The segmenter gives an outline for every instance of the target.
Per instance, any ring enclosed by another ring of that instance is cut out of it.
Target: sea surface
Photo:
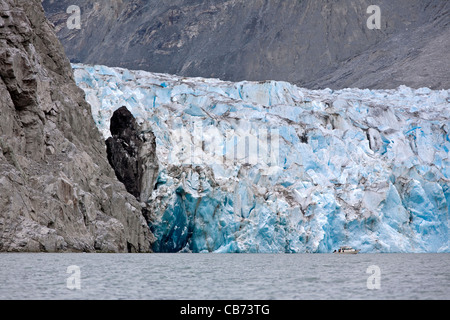
[[[241,300],[355,299],[450,299],[450,254],[367,254],[347,255],[325,254],[136,254],[98,254],[2,253],[0,257],[0,299],[55,300],[90,299],[101,300],[131,299],[210,300]]]

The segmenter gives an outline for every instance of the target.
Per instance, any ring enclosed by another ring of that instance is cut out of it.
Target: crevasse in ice
[[[159,171],[154,190],[145,197],[153,214],[152,230],[157,239],[153,250],[163,252],[330,252],[342,245],[349,245],[367,252],[449,252],[450,170],[450,90],[413,89],[401,86],[395,90],[309,90],[284,82],[226,82],[215,79],[191,78],[106,67],[73,64],[77,84],[85,91],[96,124],[105,137],[109,136],[109,119],[117,108],[125,105],[142,125],[142,131],[152,130],[156,136]]]

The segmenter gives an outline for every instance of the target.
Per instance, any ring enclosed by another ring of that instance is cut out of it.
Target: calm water
[[[184,299],[192,300],[203,299],[289,299],[450,299],[450,254],[369,254],[347,255],[319,254],[43,254],[0,254],[0,299]],[[73,265],[79,266],[80,289],[71,290],[66,287],[76,285],[76,273],[67,273],[67,268]],[[377,266],[381,274],[366,273],[369,266]],[[368,289],[377,284],[381,285],[379,289]]]

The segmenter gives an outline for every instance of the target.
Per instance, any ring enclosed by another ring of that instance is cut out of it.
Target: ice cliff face
[[[106,138],[110,136],[109,121],[114,110],[125,105],[137,119],[143,133],[152,131],[155,136],[158,172],[155,184],[141,195],[141,201],[147,202],[151,216],[151,228],[157,239],[153,250],[163,252],[330,252],[342,245],[350,245],[368,252],[449,252],[450,168],[450,90],[433,91],[425,88],[415,90],[402,86],[395,90],[365,90],[353,89],[312,91],[283,82],[226,82],[213,79],[189,78],[122,69],[74,64],[76,82],[85,92],[97,125]]]

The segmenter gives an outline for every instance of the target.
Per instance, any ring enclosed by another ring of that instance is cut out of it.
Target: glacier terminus
[[[125,106],[135,117],[143,133],[151,131],[155,136],[158,167],[155,183],[141,194],[141,201],[146,203],[151,213],[150,227],[156,239],[152,249],[156,252],[279,253],[330,252],[345,244],[366,252],[449,252],[450,170],[450,90],[412,89],[403,85],[393,90],[344,89],[340,90],[310,90],[282,81],[249,82],[229,82],[216,79],[193,78],[108,67],[73,64],[76,82],[84,90],[96,123],[105,139],[110,136],[110,119],[116,109]]]

